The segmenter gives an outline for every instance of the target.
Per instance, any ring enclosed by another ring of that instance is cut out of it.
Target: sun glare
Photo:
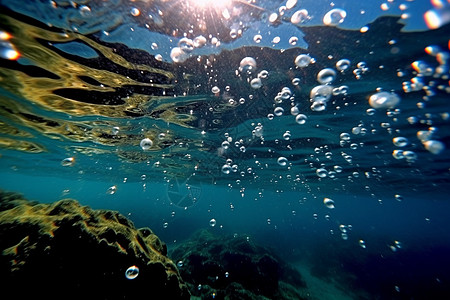
[[[230,6],[230,5],[232,2],[232,0],[190,0],[190,3],[194,6],[201,8],[222,8]]]

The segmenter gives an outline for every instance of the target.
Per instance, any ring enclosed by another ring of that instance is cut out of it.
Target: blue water
[[[232,1],[227,4],[231,17],[227,18],[222,8],[197,8],[192,1],[142,3],[85,1],[71,5],[64,2],[23,1],[23,5],[4,0],[1,4],[0,29],[13,35],[2,42],[0,66],[1,123],[0,140],[0,189],[22,193],[27,199],[48,203],[69,197],[94,208],[117,210],[132,220],[136,227],[149,227],[173,250],[200,229],[208,229],[217,236],[230,235],[245,236],[259,244],[271,248],[281,257],[299,269],[310,290],[310,299],[450,299],[450,202],[447,194],[450,189],[449,46],[448,4],[436,9],[429,1],[362,2],[346,1],[301,1],[273,24],[268,21],[270,14],[278,11],[283,1]],[[347,93],[333,94],[322,112],[311,109],[310,90],[318,85],[317,73],[324,68],[334,68],[340,59],[350,59],[350,69],[337,73],[329,86],[348,89]],[[192,39],[201,34],[207,38],[206,46],[196,48],[178,63],[169,55],[184,35]],[[372,108],[367,99],[379,91],[394,93],[402,100],[392,107]],[[322,25],[323,15],[332,8],[343,8],[348,15],[337,27]],[[430,8],[439,12],[444,23],[436,29],[428,28],[423,16]],[[294,26],[290,21],[290,16],[300,8],[308,9],[311,20]],[[238,72],[239,62],[245,57],[253,57],[257,63],[257,72]],[[306,68],[295,67],[294,59],[300,54],[308,54],[316,60]],[[262,70],[269,72],[260,89],[252,89],[248,82]],[[306,124],[297,124],[290,110],[295,105],[307,118]],[[290,89],[292,98],[278,104],[274,99],[285,86]],[[13,48],[21,54],[18,60],[9,60],[4,51]],[[140,148],[140,141],[150,137],[154,144],[147,150]],[[412,158],[395,159],[393,152],[408,151]],[[395,137],[406,137],[407,146],[394,145]],[[426,146],[434,141],[443,149],[435,153]],[[238,28],[243,31],[235,38],[230,37],[229,30]],[[276,107],[284,108],[284,114],[270,117]],[[434,46],[439,55],[426,53],[427,46]],[[334,201],[334,208],[324,204],[324,197]],[[276,163],[280,156],[287,158],[287,165]],[[288,43],[292,35],[298,38],[298,44]],[[139,16],[131,15],[132,7],[140,10]],[[253,39],[258,33],[263,37],[259,44]],[[211,91],[214,85],[221,89],[217,95]],[[213,44],[210,37],[217,37],[221,44]],[[370,29],[365,33],[359,31],[365,24]],[[293,84],[292,78],[300,78],[299,86]],[[262,135],[254,133],[262,125]],[[195,22],[203,20],[205,29]],[[369,68],[363,71],[360,61]],[[280,43],[272,42],[278,35]]]

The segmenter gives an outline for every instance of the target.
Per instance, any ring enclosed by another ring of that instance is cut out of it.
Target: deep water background
[[[363,190],[341,192],[332,196],[337,208],[331,210],[323,206],[322,199],[303,192],[278,192],[267,189],[246,189],[244,198],[238,189],[206,184],[197,185],[200,193],[196,203],[188,208],[173,206],[165,183],[139,182],[118,183],[116,194],[109,194],[105,192],[112,183],[99,181],[87,181],[41,176],[25,176],[19,173],[2,172],[2,188],[23,193],[28,199],[51,202],[64,198],[75,198],[83,204],[96,208],[117,210],[131,219],[137,227],[150,227],[171,249],[186,240],[199,229],[207,229],[218,236],[235,234],[248,237],[257,243],[271,248],[282,258],[300,268],[309,280],[323,281],[320,286],[309,285],[312,295],[332,299],[382,298],[417,299],[444,299],[449,295],[450,241],[450,229],[448,225],[450,204],[445,193],[402,193],[402,202],[395,199],[393,191],[378,191],[375,198]],[[348,231],[348,240],[343,239],[339,228],[341,224],[352,227]],[[362,248],[359,243],[362,238],[367,248]],[[210,225],[211,218],[217,221],[215,227]],[[400,247],[395,247],[395,241],[399,242]]]

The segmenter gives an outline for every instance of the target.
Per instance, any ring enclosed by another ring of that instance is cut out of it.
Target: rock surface
[[[242,236],[236,237],[216,236],[206,230],[198,231],[190,240],[183,243],[171,252],[171,257],[178,262],[180,273],[186,281],[193,296],[203,299],[301,299],[307,299],[306,286],[299,272],[277,257],[269,250],[255,244],[252,240]]]
[[[37,297],[42,296],[48,299],[129,299],[137,297],[141,299],[190,299],[189,292],[174,263],[168,258],[166,245],[148,228],[136,229],[132,222],[117,212],[105,210],[94,210],[86,206],[81,206],[76,200],[63,200],[50,204],[40,204],[27,201],[17,194],[0,192],[0,279],[3,289],[8,289],[23,298],[27,296]],[[139,267],[139,275],[133,280],[125,278],[125,271],[132,265]]]

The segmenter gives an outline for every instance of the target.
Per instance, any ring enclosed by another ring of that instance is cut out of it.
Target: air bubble
[[[336,63],[336,67],[338,71],[343,71],[347,70],[350,66],[350,60],[346,59],[342,59],[340,60]]]
[[[317,75],[317,81],[322,84],[325,84],[330,83],[334,80],[336,76],[336,72],[333,69],[329,68],[324,68],[326,69],[322,69]]]
[[[392,108],[396,106],[400,103],[400,99],[398,95],[394,93],[383,92],[379,92],[370,96],[369,101],[370,106],[371,106],[376,109],[381,108]]]
[[[277,163],[281,166],[286,166],[288,163],[288,159],[284,157],[280,157],[277,159]]]
[[[425,142],[424,141],[424,146],[426,150],[427,150],[431,153],[437,155],[441,153],[445,148],[445,146],[442,142],[435,140],[429,140]]]
[[[326,177],[328,173],[326,169],[322,168],[320,168],[316,170],[316,172],[317,176],[321,178],[325,178]]]
[[[194,48],[194,44],[192,40],[187,38],[182,38],[178,43],[178,47],[183,51],[186,53],[188,53],[192,52]]]
[[[309,20],[309,14],[307,10],[306,9],[302,9],[297,11],[292,15],[290,20],[292,24],[296,24],[303,23]]]
[[[257,65],[255,59],[251,57],[246,57],[242,59],[240,63],[239,70],[241,72],[246,72],[250,73],[256,70]]]
[[[298,114],[295,119],[297,124],[298,124],[302,125],[306,123],[307,119],[307,116],[303,114]]]
[[[65,167],[72,167],[75,163],[75,158],[73,157],[69,157],[67,158],[66,158],[61,161],[61,165]]]
[[[336,26],[342,23],[346,17],[347,14],[345,10],[337,8],[335,8],[326,13],[323,19],[323,23],[328,26]]]
[[[212,90],[211,88],[212,93],[216,94],[220,93],[220,88],[216,86],[214,86],[213,88],[212,86]]]
[[[276,107],[274,110],[274,115],[277,116],[282,116],[284,112],[284,109],[281,107]]]
[[[114,186],[109,187],[106,192],[106,194],[112,195],[116,193],[117,189],[117,186],[113,185]]]
[[[125,277],[130,280],[135,279],[139,274],[139,268],[136,266],[134,265],[130,267],[125,271]]]
[[[298,41],[298,37],[293,36],[293,38],[292,36],[289,40],[289,44],[294,46],[296,45]]]
[[[152,140],[148,138],[143,138],[145,139],[142,139],[140,143],[140,147],[145,151],[150,149],[152,147],[153,143],[153,141]]]
[[[253,89],[258,89],[262,87],[262,83],[260,78],[255,78],[251,80],[250,85]]]
[[[228,164],[224,164],[226,165],[223,165],[221,169],[222,173],[226,174],[230,174],[232,170],[231,166]]]
[[[140,15],[140,10],[137,8],[132,8],[130,12],[132,16],[136,17]]]
[[[326,207],[330,209],[334,209],[335,208],[334,201],[332,199],[328,198],[324,198],[323,202]]]
[[[258,34],[256,35],[255,35],[253,39],[255,43],[260,43],[262,39],[262,36]]]
[[[306,67],[312,62],[312,58],[309,55],[305,54],[300,54],[302,55],[298,55],[295,59],[294,62],[296,66],[302,68]]]
[[[408,145],[408,139],[404,137],[397,137],[393,138],[393,144],[398,147],[404,147]]]

